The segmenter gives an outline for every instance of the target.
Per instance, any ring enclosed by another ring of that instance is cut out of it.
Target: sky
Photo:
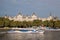
[[[52,16],[56,16],[60,18],[60,0],[0,0],[0,16],[3,16],[7,14],[9,16],[16,16],[19,12],[24,15],[32,15],[33,12],[35,12],[35,14],[39,17],[48,17],[51,12]]]

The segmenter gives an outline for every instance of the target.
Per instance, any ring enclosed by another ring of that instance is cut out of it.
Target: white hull
[[[44,33],[44,31],[29,31],[25,32],[19,31],[8,31],[8,33]]]

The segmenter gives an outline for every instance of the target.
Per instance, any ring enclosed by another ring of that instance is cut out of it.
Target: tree
[[[4,22],[3,19],[5,18],[1,17],[0,18],[0,27],[3,27],[4,26]]]
[[[45,21],[44,21],[41,23],[47,27],[49,26],[49,21],[47,20]]]
[[[2,21],[0,21],[0,27],[3,27],[4,25],[3,26],[4,22]]]
[[[27,27],[32,27],[32,21],[28,21],[27,23]]]
[[[18,22],[17,20],[17,27],[21,28],[22,24],[23,26],[22,22]]]
[[[52,27],[53,27],[53,20],[50,20],[49,22],[49,26]]]
[[[27,26],[27,22],[25,21],[23,21],[23,27],[26,28]]]
[[[5,27],[9,27],[10,23],[9,25],[10,21],[8,18],[6,18],[2,21],[4,21],[4,25]]]
[[[42,23],[42,21],[40,20],[34,20],[33,22],[33,26],[40,26]]]
[[[56,20],[58,21],[55,21],[55,26],[56,28],[60,28],[60,20]]]
[[[17,27],[17,22],[15,21],[11,21],[10,26],[13,27]]]

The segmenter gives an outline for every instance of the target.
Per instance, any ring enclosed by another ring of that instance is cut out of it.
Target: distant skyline
[[[30,15],[34,12],[35,12],[37,16],[42,17],[48,17],[50,14],[51,11],[52,16],[58,16],[60,19],[60,0],[0,0],[0,16],[3,16],[7,14],[9,16],[15,16],[20,12],[24,15]]]

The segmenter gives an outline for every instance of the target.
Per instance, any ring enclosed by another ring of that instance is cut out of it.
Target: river
[[[34,33],[8,33],[0,35],[0,40],[60,40],[60,31],[45,31],[45,33],[44,34]]]

